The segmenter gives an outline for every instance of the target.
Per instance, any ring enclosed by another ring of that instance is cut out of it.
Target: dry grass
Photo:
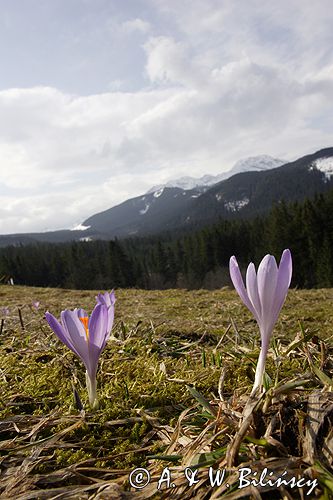
[[[9,306],[10,314],[1,322],[0,345],[0,498],[32,499],[151,498],[271,498],[331,498],[333,494],[333,435],[332,428],[333,410],[332,385],[333,367],[332,346],[333,290],[291,291],[276,327],[274,341],[267,364],[267,390],[263,396],[249,399],[259,347],[259,337],[256,324],[234,292],[224,289],[216,291],[194,291],[174,290],[160,291],[118,290],[117,295],[114,337],[102,353],[98,376],[100,409],[90,412],[84,385],[84,371],[81,362],[57,340],[42,317],[46,309],[57,316],[64,308],[84,307],[91,312],[96,292],[0,286],[0,307]],[[249,487],[238,489],[240,467],[249,467],[260,474],[266,467],[275,479],[286,469],[288,474],[308,481],[316,477],[319,485],[306,497],[307,488]],[[151,484],[139,492],[129,487],[129,473],[137,467],[146,467],[151,475]],[[211,487],[208,472],[210,467],[226,470],[228,476],[220,486]],[[158,480],[167,466],[175,486],[157,491]],[[197,471],[198,482],[190,487],[184,473],[187,466]],[[36,312],[31,306],[33,299],[42,303]]]

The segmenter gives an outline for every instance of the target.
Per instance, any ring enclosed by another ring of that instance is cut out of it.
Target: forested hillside
[[[236,255],[239,262],[245,264],[252,260],[257,264],[264,254],[270,253],[279,258],[284,248],[290,248],[294,262],[293,287],[333,287],[333,191],[304,202],[290,204],[280,203],[275,205],[267,216],[248,220],[221,220],[215,224],[196,231],[164,233],[157,236],[122,240],[49,244],[42,243],[25,246],[6,247],[0,250],[0,275],[11,275],[17,284],[41,286],[55,286],[78,289],[102,289],[114,287],[166,288],[171,287],[200,288],[216,288],[229,284],[228,262],[231,255]]]

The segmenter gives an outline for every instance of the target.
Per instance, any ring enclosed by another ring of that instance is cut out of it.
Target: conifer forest
[[[278,258],[284,248],[289,247],[297,263],[294,271],[292,286],[302,288],[320,288],[333,286],[333,190],[314,199],[289,204],[282,202],[273,206],[268,215],[245,220],[221,220],[217,223],[199,228],[193,227],[156,235],[122,240],[61,243],[39,243],[23,246],[11,246],[0,249],[0,276],[11,276],[16,284],[45,287],[59,287],[73,289],[106,289],[112,287],[130,287],[148,289],[182,288],[195,289],[201,288],[214,289],[230,284],[228,265],[230,256],[236,255],[239,262],[244,265],[252,260],[256,265],[267,251]]]

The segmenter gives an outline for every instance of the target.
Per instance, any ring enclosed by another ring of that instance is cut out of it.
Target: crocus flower
[[[98,304],[103,304],[107,307],[108,311],[108,323],[107,327],[108,333],[106,341],[107,340],[108,340],[110,336],[114,319],[114,305],[116,300],[114,291],[113,290],[110,292],[106,292],[103,294],[101,293],[96,296],[96,300]]]
[[[90,317],[83,309],[65,310],[61,312],[61,323],[50,313],[46,312],[45,317],[50,326],[59,339],[83,361],[86,369],[86,382],[89,398],[89,402],[92,407],[97,407],[97,387],[96,376],[99,357],[105,345],[107,338],[108,313],[106,305],[97,304],[94,309]]]
[[[40,302],[38,301],[33,301],[32,303],[32,307],[36,310],[38,310],[40,305]]]
[[[270,255],[266,255],[261,262],[256,273],[254,264],[250,263],[247,269],[246,278],[246,288],[245,288],[236,258],[233,255],[230,259],[230,276],[237,292],[244,303],[254,316],[258,324],[261,338],[261,349],[256,370],[254,385],[252,391],[253,393],[257,388],[261,388],[267,354],[273,330],[286,297],[291,280],[292,272],[292,260],[290,250],[286,249],[282,254],[279,266],[278,268],[274,257]]]
[[[0,311],[3,317],[7,317],[9,315],[9,311],[10,312],[8,307],[6,306],[4,307],[2,307]]]

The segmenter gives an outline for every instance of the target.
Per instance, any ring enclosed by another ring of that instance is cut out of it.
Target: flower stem
[[[253,387],[251,393],[254,393],[257,389],[261,390],[262,386],[263,378],[264,373],[268,349],[268,344],[266,345],[262,345],[256,368],[255,379]]]
[[[97,381],[95,376],[92,380],[89,376],[87,370],[86,373],[86,385],[88,394],[89,402],[91,408],[96,409],[98,408],[97,391]]]

